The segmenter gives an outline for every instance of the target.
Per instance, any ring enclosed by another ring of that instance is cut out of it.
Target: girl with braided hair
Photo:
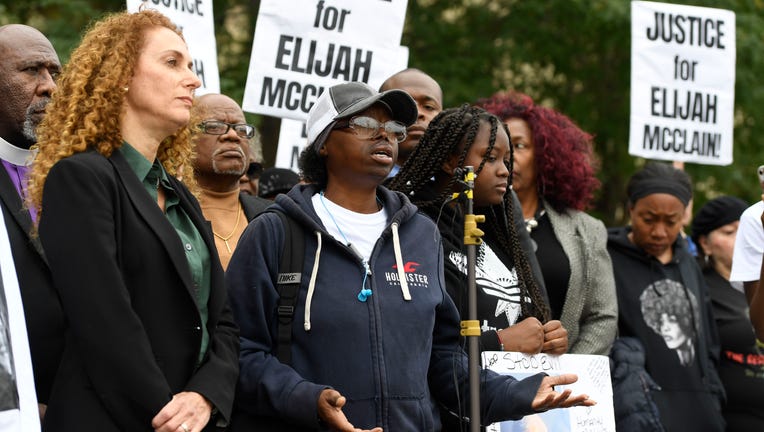
[[[522,206],[522,213],[531,237],[537,246],[535,253],[541,267],[553,319],[559,319],[568,331],[570,353],[607,355],[615,338],[617,318],[617,300],[611,261],[606,249],[606,230],[603,222],[587,214],[585,210],[591,206],[594,193],[600,184],[595,175],[597,163],[593,150],[593,137],[560,112],[538,105],[527,95],[512,91],[497,93],[489,98],[480,100],[477,104],[498,117],[508,126],[514,150],[514,162],[512,184]]]
[[[447,289],[464,318],[467,308],[467,283],[466,252],[463,243],[464,216],[461,206],[451,200],[452,193],[461,191],[462,167],[473,166],[476,174],[474,189],[475,214],[485,214],[486,222],[480,228],[486,232],[477,254],[478,316],[483,332],[481,336],[481,350],[502,350],[529,353],[543,352],[561,354],[567,351],[567,332],[558,320],[550,320],[550,311],[539,273],[532,268],[538,267],[520,213],[518,200],[509,187],[512,168],[513,152],[506,126],[495,116],[480,108],[464,105],[443,111],[432,121],[417,147],[399,173],[390,184],[390,188],[407,194],[418,207],[438,224],[443,240]]]

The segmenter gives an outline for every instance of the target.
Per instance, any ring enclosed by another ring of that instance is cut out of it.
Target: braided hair
[[[413,203],[428,214],[441,214],[444,203],[450,200],[452,192],[457,189],[460,175],[459,170],[455,170],[444,187],[437,191],[434,197],[420,197],[416,193],[434,177],[443,173],[442,165],[453,156],[458,155],[457,167],[462,168],[471,147],[474,143],[482,121],[491,126],[489,146],[480,164],[475,170],[475,175],[480,173],[495,145],[499,126],[509,136],[508,127],[495,116],[480,108],[465,104],[459,107],[444,110],[432,120],[416,148],[398,173],[387,186],[391,189],[399,191],[411,197]],[[544,323],[550,319],[551,313],[541,290],[535,280],[527,257],[520,244],[519,236],[512,221],[514,213],[514,201],[511,194],[506,193],[501,204],[482,209],[485,213],[487,230],[492,233],[498,246],[510,256],[517,270],[521,298],[531,298],[532,304],[521,301],[521,318],[532,316]],[[510,160],[507,165],[511,180],[513,161],[513,147],[510,142]],[[454,228],[463,226],[463,214],[461,220]]]

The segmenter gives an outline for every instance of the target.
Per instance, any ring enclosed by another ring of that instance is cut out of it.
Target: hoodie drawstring
[[[315,257],[307,292],[304,316],[304,330],[309,332],[311,328],[310,315],[312,299],[314,293],[322,245],[322,238],[320,232],[316,230],[317,244]],[[398,222],[392,224],[393,242],[396,265],[401,287],[401,289],[404,300],[411,301],[411,296],[405,274],[405,269],[402,256],[398,231]]]
[[[322,245],[322,239],[320,231],[315,232],[317,239],[317,245],[315,257],[308,288],[304,314],[304,327],[305,331],[310,331],[311,327],[310,317],[312,298],[314,293],[318,269]]]
[[[400,244],[398,230],[398,223],[394,222],[392,225],[393,241],[395,260],[401,288],[404,300],[410,301],[411,297],[405,273],[405,269],[402,257]]]

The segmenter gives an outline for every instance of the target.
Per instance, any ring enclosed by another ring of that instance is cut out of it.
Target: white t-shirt
[[[741,216],[735,242],[731,272],[730,277],[730,281],[734,287],[742,292],[743,290],[743,282],[755,281],[759,280],[762,260],[762,254],[764,254],[764,228],[762,227],[761,216],[764,211],[764,202],[760,201],[745,210]]]
[[[355,250],[359,253],[365,262],[369,261],[374,246],[387,224],[387,216],[384,209],[371,214],[356,213],[334,203],[320,194],[313,194],[312,203],[316,212],[326,229],[335,239],[344,244],[350,243]]]

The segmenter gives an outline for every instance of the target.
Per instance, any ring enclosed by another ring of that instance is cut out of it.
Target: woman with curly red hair
[[[616,335],[617,321],[617,302],[611,261],[606,248],[607,233],[604,224],[583,212],[590,206],[594,192],[600,184],[596,177],[591,135],[582,130],[566,116],[552,109],[536,105],[529,96],[516,92],[506,92],[478,101],[478,105],[502,119],[508,125],[514,152],[514,165],[512,185],[521,203],[526,226],[537,246],[536,255],[540,264],[549,299],[552,319],[559,319],[568,331],[569,353],[590,354],[607,354]]]

